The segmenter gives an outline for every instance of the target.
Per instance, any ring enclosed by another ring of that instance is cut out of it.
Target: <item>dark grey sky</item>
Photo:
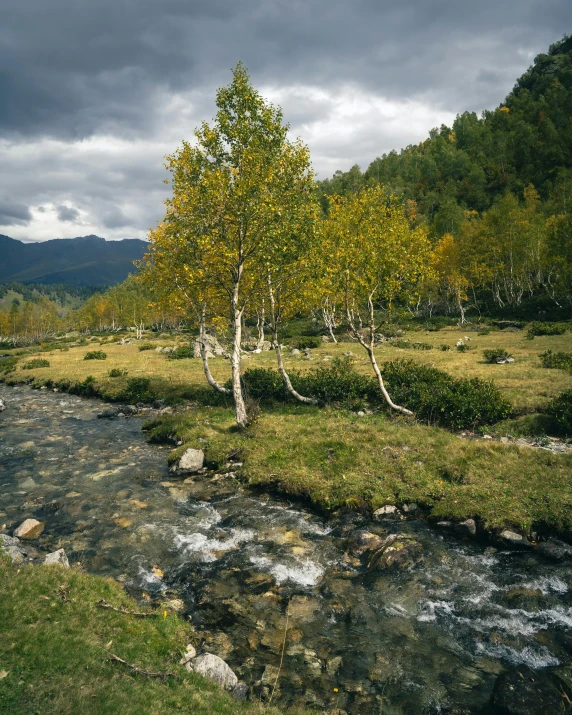
[[[289,2],[258,0],[3,0],[0,44],[0,233],[36,240],[96,233],[110,238],[141,236],[161,217],[165,174],[162,157],[180,144],[201,120],[213,118],[215,89],[230,80],[230,69],[240,59],[248,66],[255,85],[270,99],[282,105],[293,132],[309,144],[320,178],[358,162],[363,168],[379,154],[424,139],[431,127],[451,122],[457,112],[497,106],[538,53],[572,29],[572,2],[568,0],[424,0],[293,0]]]

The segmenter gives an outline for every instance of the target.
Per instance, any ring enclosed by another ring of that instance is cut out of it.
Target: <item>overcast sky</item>
[[[199,121],[213,119],[215,88],[230,81],[230,69],[241,59],[248,67],[253,83],[266,97],[281,105],[294,137],[299,135],[309,146],[320,179],[358,163],[364,169],[378,155],[423,140],[432,127],[451,123],[457,113],[497,107],[537,54],[572,30],[572,0],[287,0],[2,0],[0,39],[0,232],[19,239],[42,240],[95,233],[108,238],[141,237],[162,217],[167,175],[162,158],[191,136]]]

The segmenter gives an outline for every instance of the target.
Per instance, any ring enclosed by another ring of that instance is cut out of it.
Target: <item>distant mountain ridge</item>
[[[12,282],[54,284],[61,283],[80,286],[108,286],[120,283],[131,273],[135,272],[133,261],[140,259],[146,251],[148,244],[141,239],[127,239],[112,241],[93,235],[68,239],[56,239],[34,243],[25,243],[0,234],[0,283]]]

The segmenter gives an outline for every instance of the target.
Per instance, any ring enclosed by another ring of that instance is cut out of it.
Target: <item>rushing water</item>
[[[356,514],[328,521],[288,502],[253,495],[231,477],[209,474],[185,482],[170,475],[165,465],[166,449],[146,445],[139,417],[109,421],[95,418],[102,404],[63,394],[0,385],[0,394],[8,408],[0,416],[0,526],[10,530],[29,516],[46,522],[46,530],[33,544],[39,550],[65,549],[71,561],[81,562],[89,572],[116,577],[138,597],[156,600],[182,599],[204,649],[222,656],[250,687],[255,697],[269,697],[284,646],[283,665],[273,702],[360,713],[474,712],[485,706],[497,675],[510,665],[524,663],[536,668],[569,663],[572,646],[572,567],[553,564],[534,554],[504,552],[439,534],[419,520],[394,518],[374,525]],[[391,532],[415,539],[422,549],[410,567],[369,570],[347,549],[349,535],[362,528],[384,536]]]

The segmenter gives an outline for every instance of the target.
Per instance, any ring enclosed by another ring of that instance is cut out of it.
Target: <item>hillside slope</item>
[[[72,285],[84,285],[99,286],[112,285],[122,282],[129,274],[135,271],[133,261],[141,258],[146,249],[146,242],[138,239],[126,239],[118,241],[109,241],[94,235],[69,239],[56,239],[34,244],[25,244],[8,236],[0,235],[0,282],[42,283],[47,284],[64,283]]]

